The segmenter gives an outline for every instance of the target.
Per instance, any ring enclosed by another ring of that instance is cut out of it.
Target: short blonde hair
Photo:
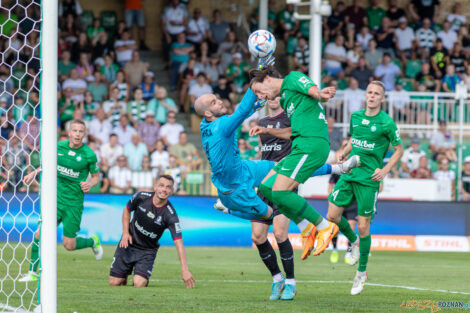
[[[383,82],[376,80],[373,81],[368,84],[371,85],[376,85],[382,88],[383,92],[383,95],[385,95],[385,86],[384,86]]]

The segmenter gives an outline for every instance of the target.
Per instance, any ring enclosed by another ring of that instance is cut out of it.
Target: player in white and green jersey
[[[91,238],[77,237],[80,226],[83,209],[84,193],[89,191],[91,188],[99,183],[99,169],[97,166],[97,157],[93,150],[83,143],[83,139],[86,134],[86,127],[84,122],[80,120],[72,120],[69,131],[69,140],[62,141],[58,142],[57,149],[57,223],[63,223],[63,244],[66,250],[75,250],[87,248],[92,248],[97,260],[101,259],[103,252],[98,235],[94,234]],[[37,280],[37,276],[36,272],[39,264],[39,229],[36,233],[31,252],[30,272],[19,280],[24,282]],[[29,184],[40,171],[40,168],[24,177],[25,184]],[[90,181],[86,181],[90,173],[91,175]]]
[[[328,87],[320,90],[310,78],[304,74],[293,70],[284,79],[275,77],[276,70],[271,66],[259,70],[254,70],[250,72],[253,79],[250,87],[259,99],[273,100],[279,95],[281,99],[280,103],[291,123],[291,136],[292,146],[291,153],[278,163],[269,173],[260,185],[259,190],[267,199],[274,203],[283,214],[292,220],[303,218],[314,224],[318,230],[317,243],[314,255],[318,255],[323,252],[331,240],[338,232],[337,225],[326,220],[302,197],[293,191],[298,185],[305,182],[318,169],[326,162],[330,149],[328,135],[328,126],[322,102],[334,97],[335,87]],[[310,242],[314,242],[314,238]]]
[[[385,91],[383,83],[379,81],[373,81],[368,86],[366,92],[366,109],[354,112],[351,116],[350,125],[350,131],[351,137],[348,144],[339,156],[338,163],[346,160],[348,156],[359,155],[362,166],[353,169],[350,173],[342,175],[329,196],[328,219],[338,224],[340,230],[354,246],[349,265],[353,265],[359,260],[359,264],[351,291],[351,295],[358,295],[362,290],[367,277],[366,268],[371,245],[370,226],[371,218],[376,212],[376,205],[380,182],[399,161],[403,153],[403,149],[398,129],[393,119],[385,112],[381,110],[381,105],[385,98]],[[356,199],[358,210],[358,221],[359,239],[346,220],[342,215],[344,207],[348,206]],[[395,151],[386,166],[383,166],[383,160],[391,143]]]

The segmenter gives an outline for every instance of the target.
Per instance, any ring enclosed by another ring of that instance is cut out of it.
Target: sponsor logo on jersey
[[[156,218],[155,217],[155,216],[150,210],[147,214],[148,217],[152,219]]]
[[[287,112],[286,112],[288,117],[290,118],[290,116],[294,113],[295,109],[294,104],[291,102],[290,106],[287,108]]]
[[[147,211],[146,210],[146,209],[140,206],[137,207],[143,212]]]
[[[174,214],[174,212],[169,204],[168,206],[167,204],[167,208],[171,214]]]
[[[145,192],[141,192],[141,196],[142,195],[150,197],[152,195],[149,193]]]
[[[202,137],[207,137],[212,136],[212,131],[210,129],[206,129],[202,131]]]
[[[80,173],[78,172],[76,172],[72,169],[67,168],[60,165],[57,165],[57,169],[62,175],[67,176],[73,178],[78,178]]]
[[[273,128],[273,125],[267,125],[267,128]]]
[[[307,85],[310,81],[311,80],[307,77],[303,76],[304,77],[299,78],[299,82],[300,82],[305,85]]]
[[[281,151],[283,146],[275,143],[274,144],[268,145],[264,144],[261,148],[262,153],[263,152],[272,151]]]
[[[374,124],[371,128],[371,131],[374,132],[376,131],[376,127]]]
[[[362,122],[363,125],[369,125],[370,121],[366,119],[363,119]]]
[[[70,156],[74,156],[77,154],[73,151],[69,151],[68,154]]]
[[[135,226],[137,230],[144,235],[149,237],[153,239],[155,239],[157,236],[157,234],[150,232],[146,230],[140,225],[139,225],[137,221],[135,221]]]
[[[162,217],[160,216],[158,216],[156,220],[154,222],[155,224],[160,225],[162,224]]]
[[[175,232],[177,233],[181,233],[182,231],[180,224],[181,223],[175,223]]]
[[[352,141],[352,145],[354,145],[354,146],[368,150],[373,150],[375,146],[375,143],[370,143],[366,141],[368,140],[361,140],[353,138]]]

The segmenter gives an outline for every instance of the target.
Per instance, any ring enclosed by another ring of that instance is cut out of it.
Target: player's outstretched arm
[[[390,158],[390,159],[386,166],[385,166],[381,169],[376,169],[373,175],[372,174],[372,179],[375,181],[382,181],[385,177],[396,165],[400,160],[403,154],[404,149],[402,143],[393,146],[394,150],[394,152]]]
[[[120,242],[119,245],[121,248],[127,248],[129,244],[132,244],[132,237],[129,232],[130,215],[130,211],[128,207],[126,206],[123,211],[122,218],[122,222],[123,234]]]
[[[256,126],[251,129],[250,130],[249,135],[251,136],[260,135],[264,134],[273,136],[282,139],[286,140],[290,140],[291,134],[291,128],[276,129],[272,128],[264,128],[260,126]]]
[[[182,239],[175,239],[174,242],[178,255],[181,266],[182,278],[187,288],[194,288],[195,286],[195,280],[192,275],[189,271],[187,264],[186,256],[184,247]]]
[[[335,87],[327,87],[320,90],[317,86],[311,86],[308,91],[308,95],[309,95],[318,100],[322,102],[326,102],[327,101],[335,96],[336,91]]]
[[[225,136],[230,136],[243,122],[243,121],[253,113],[253,107],[257,99],[256,95],[249,88],[245,94],[240,104],[234,113],[221,121],[221,128]]]

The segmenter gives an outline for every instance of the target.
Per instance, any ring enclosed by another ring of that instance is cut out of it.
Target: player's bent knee
[[[358,231],[360,236],[363,237],[368,236],[369,234],[369,223],[365,222],[365,221],[363,222],[359,221],[358,226]]]
[[[109,278],[109,285],[112,286],[117,286],[126,285],[127,281],[128,280],[124,278],[120,278],[111,276]]]
[[[328,220],[334,223],[338,224],[341,220],[341,215],[337,216],[339,215],[332,213],[328,212],[326,217],[327,219]]]
[[[252,240],[255,245],[260,245],[267,241],[267,236],[264,234],[257,234],[253,233],[252,236]]]
[[[134,287],[147,287],[148,283],[148,279],[147,279],[143,277],[138,275],[134,275],[133,277],[133,281]]]
[[[65,238],[64,236],[63,241],[63,245],[66,250],[71,251],[75,250],[76,245],[75,238]]]
[[[274,236],[276,240],[276,242],[280,243],[286,241],[288,238],[288,234],[286,232],[277,230],[273,230]]]

